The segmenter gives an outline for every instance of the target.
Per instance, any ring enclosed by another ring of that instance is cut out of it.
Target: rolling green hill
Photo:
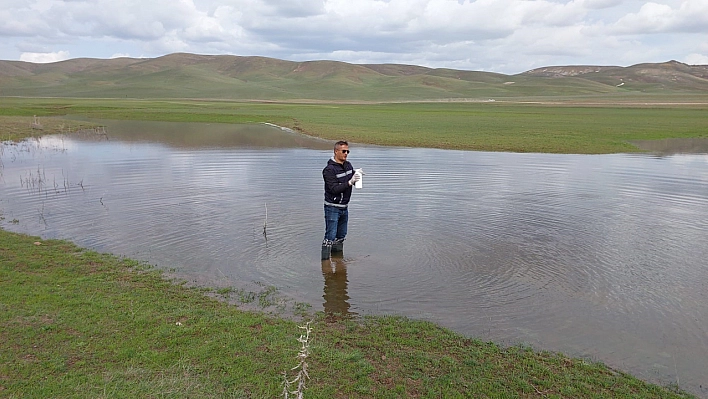
[[[643,64],[627,67],[587,66],[545,67],[513,75],[486,72],[428,68],[419,66],[392,64],[352,64],[334,61],[293,62],[263,57],[245,57],[225,55],[202,55],[178,53],[151,59],[120,58],[114,59],[74,59],[48,64],[38,64],[16,61],[0,61],[0,96],[111,98],[184,98],[250,100],[378,101],[425,101],[458,100],[486,101],[499,98],[617,95],[637,93],[657,94],[708,93],[708,66],[691,66],[673,61],[659,64]]]

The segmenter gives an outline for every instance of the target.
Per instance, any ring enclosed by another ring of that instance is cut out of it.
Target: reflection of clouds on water
[[[674,165],[678,165],[687,167],[698,166],[703,166],[708,165],[708,154],[698,154],[694,155],[667,156],[665,159],[669,162]],[[694,177],[702,180],[703,182],[708,181],[708,171],[702,171],[699,169],[697,170],[692,170],[691,172]]]

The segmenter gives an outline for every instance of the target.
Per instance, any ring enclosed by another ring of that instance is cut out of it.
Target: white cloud
[[[35,63],[49,63],[61,61],[66,60],[70,58],[69,52],[65,51],[57,51],[59,52],[47,53],[33,53],[25,52],[20,55],[20,61],[30,62]]]
[[[177,51],[211,54],[259,55],[293,60],[328,59],[364,63],[412,63],[434,67],[449,67],[515,73],[544,65],[577,64],[627,65],[634,63],[692,59],[707,52],[699,43],[708,43],[708,0],[656,0],[649,2],[621,0],[291,0],[154,0],[149,2],[132,0],[118,2],[111,0],[0,0],[0,59],[17,59],[31,53],[61,54],[66,51],[81,57],[107,58],[117,54],[139,54],[154,57]]]
[[[220,25],[218,21],[213,18],[203,16],[195,20],[194,23],[184,29],[185,37],[191,41],[198,42],[218,42],[229,36],[228,32]]]
[[[585,0],[581,2],[583,7],[590,9],[602,9],[614,7],[620,5],[624,0]]]
[[[702,33],[708,32],[708,2],[704,0],[691,0],[682,2],[677,14],[675,25],[678,31]]]
[[[619,19],[615,25],[614,30],[619,33],[630,34],[644,32],[660,32],[665,30],[671,25],[673,17],[673,11],[670,6],[664,4],[650,3],[645,3],[637,13],[629,14]]]
[[[669,32],[706,32],[708,29],[708,3],[704,0],[690,0],[686,1],[682,1],[676,7],[672,7],[672,4],[649,2],[645,4],[635,13],[630,13],[618,19],[612,30],[621,34],[639,34]]]
[[[683,62],[690,65],[708,65],[708,55],[692,53],[688,55],[684,58]]]

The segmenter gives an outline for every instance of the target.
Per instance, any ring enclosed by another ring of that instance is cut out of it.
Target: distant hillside
[[[118,58],[114,59],[74,59],[48,64],[38,64],[16,61],[0,61],[0,96],[45,96],[99,98],[194,98],[260,100],[400,101],[443,100],[467,99],[474,100],[536,96],[575,96],[632,92],[661,93],[708,93],[708,66],[690,66],[673,61],[659,64],[642,64],[629,67],[599,66],[564,66],[539,68],[516,75],[508,75],[485,72],[428,68],[419,66],[392,64],[352,64],[334,61],[293,62],[263,57],[245,57],[225,55],[202,55],[179,53],[151,59]]]
[[[520,75],[532,77],[561,78],[571,77],[580,78],[608,85],[612,85],[628,90],[651,91],[659,91],[664,90],[693,92],[697,91],[708,92],[708,65],[691,66],[675,61],[670,61],[665,63],[647,64],[640,64],[628,67],[608,66],[565,66],[537,68],[523,73]]]

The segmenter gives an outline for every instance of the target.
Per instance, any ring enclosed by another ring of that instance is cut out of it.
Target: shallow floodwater
[[[168,123],[108,122],[106,133],[84,137],[50,137],[1,147],[0,210],[2,228],[49,238],[68,239],[88,248],[125,255],[176,271],[180,277],[203,284],[241,286],[248,283],[277,287],[280,293],[321,310],[367,314],[399,314],[433,321],[470,336],[507,344],[524,344],[599,361],[659,384],[675,383],[700,396],[708,396],[708,155],[567,155],[492,153],[351,145],[350,162],[365,170],[363,189],[353,192],[349,230],[343,257],[322,263],[319,258],[324,225],[321,171],[331,154],[332,143],[310,139],[269,126],[189,125]]]

